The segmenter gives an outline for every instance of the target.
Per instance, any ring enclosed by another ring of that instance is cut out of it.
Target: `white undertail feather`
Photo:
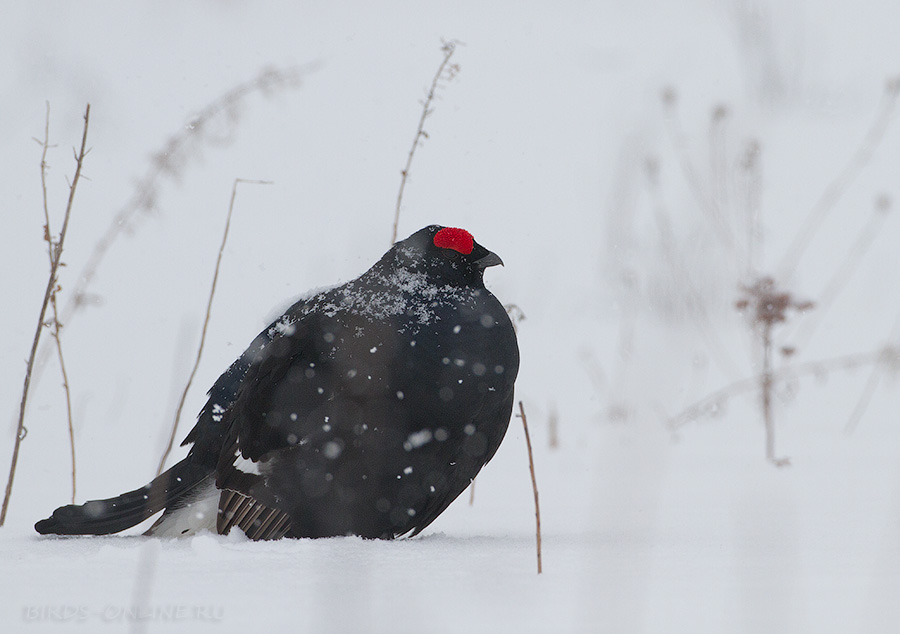
[[[261,473],[257,462],[242,457],[239,450],[236,450],[235,455],[235,460],[233,465],[235,469],[244,473],[259,475]]]
[[[183,537],[192,535],[204,529],[215,533],[220,492],[215,485],[214,480],[210,478],[202,483],[191,493],[182,506],[162,518],[148,530],[146,534],[158,537]]]

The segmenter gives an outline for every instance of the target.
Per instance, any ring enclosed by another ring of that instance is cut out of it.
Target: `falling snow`
[[[774,404],[778,446],[794,464],[780,471],[765,463],[758,398],[752,390],[713,404],[714,416],[671,432],[663,421],[709,393],[756,374],[752,336],[733,307],[744,271],[772,272],[824,192],[828,216],[786,285],[815,301],[837,272],[851,280],[796,356],[802,363],[893,346],[900,258],[897,213],[874,215],[880,195],[896,208],[900,126],[884,86],[898,73],[897,2],[782,1],[465,4],[319,4],[313,13],[283,2],[259,9],[240,3],[132,3],[80,3],[77,10],[53,10],[36,3],[6,3],[0,45],[8,106],[0,120],[7,208],[0,264],[3,297],[0,374],[11,419],[47,274],[39,168],[45,101],[51,105],[48,187],[52,234],[58,234],[85,102],[92,102],[88,160],[75,199],[60,281],[62,306],[73,300],[82,265],[121,210],[139,201],[62,331],[75,417],[79,501],[136,488],[153,474],[194,354],[233,176],[264,178],[275,185],[239,187],[202,359],[178,429],[180,441],[214,380],[260,331],[268,338],[296,335],[296,324],[263,315],[277,298],[326,282],[353,279],[388,247],[393,203],[424,89],[440,58],[438,35],[459,39],[457,79],[441,81],[405,190],[399,227],[403,236],[431,221],[463,226],[507,263],[485,273],[486,287],[528,315],[517,323],[523,363],[517,391],[528,411],[544,529],[544,576],[534,574],[534,511],[521,420],[512,417],[507,438],[478,478],[473,506],[467,491],[419,537],[386,542],[348,538],[252,543],[239,533],[156,539],[137,536],[154,518],[124,537],[37,538],[31,525],[70,496],[66,415],[53,354],[44,358],[29,395],[28,425],[0,550],[7,582],[0,601],[5,631],[388,632],[894,632],[900,619],[899,389],[887,365],[835,371],[782,384]],[[426,328],[456,329],[457,321],[436,322],[436,303],[455,292],[410,271],[383,279],[376,301],[322,287],[294,300],[333,316],[315,338],[324,352],[359,341],[341,325],[343,315],[363,315],[369,323],[411,311],[421,352]],[[402,521],[442,502],[444,488],[417,467],[417,448],[441,449],[453,463],[451,440],[471,440],[481,432],[434,421],[417,424],[398,437],[414,470],[398,486],[421,480],[423,504],[380,498],[374,510]],[[204,122],[207,104],[284,61],[308,64],[290,89],[269,84]],[[443,370],[489,386],[508,372],[486,357],[458,367],[452,345],[436,354]],[[715,247],[720,230],[733,235],[733,252],[747,249],[748,230],[760,237],[754,267],[738,267]],[[457,335],[493,336],[497,319],[474,312]],[[844,259],[869,221],[876,239],[853,270]],[[858,150],[880,111],[891,113],[882,140],[868,152]],[[868,406],[851,434],[843,430],[874,374]],[[355,382],[373,373],[362,364],[393,351],[387,340],[370,357],[364,345]],[[214,522],[217,509],[192,505],[188,521]],[[328,403],[317,366],[304,387]],[[123,615],[137,605],[155,617],[141,622]],[[158,615],[186,606],[191,618],[175,621]],[[84,620],[57,618],[64,607],[86,611]],[[798,320],[783,330],[786,345],[804,328]],[[329,435],[317,460],[343,447]],[[0,455],[11,456],[13,434],[0,436]],[[231,414],[213,404],[207,415],[220,423]],[[558,418],[558,445],[551,449],[549,420]],[[321,440],[319,411],[305,421]],[[396,386],[385,386],[385,401],[396,407]]]

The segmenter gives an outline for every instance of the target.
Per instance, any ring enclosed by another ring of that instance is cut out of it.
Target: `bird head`
[[[503,265],[501,258],[475,241],[471,233],[463,229],[436,225],[431,225],[416,232],[404,240],[395,244],[391,251],[396,262],[409,269],[422,272],[440,279],[445,283],[463,286],[483,287],[483,273],[486,268],[497,265]]]

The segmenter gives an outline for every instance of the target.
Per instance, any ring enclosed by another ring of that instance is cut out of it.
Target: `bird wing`
[[[511,415],[514,399],[512,388],[507,398],[497,406],[488,405],[483,401],[479,413],[472,421],[476,426],[480,426],[481,421],[505,421],[501,429],[496,429],[494,442],[490,443],[483,457],[473,461],[468,465],[459,464],[457,469],[448,475],[448,482],[441,495],[429,497],[409,536],[414,536],[418,534],[434,521],[471,483],[482,467],[492,458],[504,435]],[[465,445],[463,440],[463,452],[456,456],[457,461],[466,460]]]
[[[278,361],[283,359],[286,348],[303,345],[302,338],[289,336],[295,332],[294,322],[302,322],[316,300],[330,289],[323,289],[321,293],[308,296],[298,301],[282,315],[256,336],[244,352],[217,380],[208,393],[208,400],[198,415],[197,422],[181,444],[192,445],[188,458],[191,463],[201,465],[217,473],[217,483],[220,487],[223,476],[234,470],[233,464],[241,452],[237,449],[238,439],[243,436],[251,437],[258,425],[253,419],[246,416],[236,416],[236,404],[252,399],[253,387],[263,376],[278,372]],[[237,409],[247,410],[245,405]]]

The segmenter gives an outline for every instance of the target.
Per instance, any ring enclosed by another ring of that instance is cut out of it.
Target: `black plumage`
[[[39,533],[100,534],[120,531],[166,509],[148,534],[181,534],[206,526],[224,534],[237,525],[254,539],[349,535],[383,539],[420,532],[462,492],[498,449],[509,423],[519,359],[515,331],[502,305],[483,285],[483,269],[503,262],[461,229],[428,226],[393,247],[357,280],[302,298],[259,335],[210,390],[209,399],[184,444],[193,444],[187,457],[144,488],[113,499],[63,507],[35,526]],[[199,508],[212,499],[215,521]]]

